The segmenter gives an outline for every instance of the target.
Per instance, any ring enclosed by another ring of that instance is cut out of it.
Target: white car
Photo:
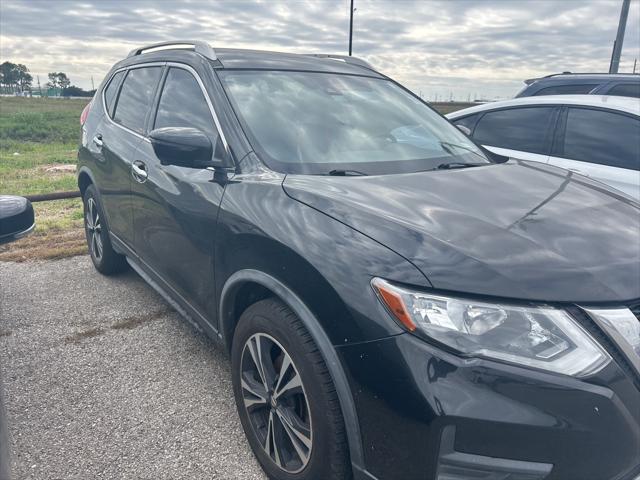
[[[640,99],[625,97],[590,95],[557,95],[553,96],[527,97],[485,104],[450,113],[446,117],[458,127],[492,152],[506,157],[552,164],[598,180],[615,188],[640,201]]]

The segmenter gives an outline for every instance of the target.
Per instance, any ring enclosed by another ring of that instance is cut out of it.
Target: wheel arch
[[[91,184],[95,184],[93,177],[89,169],[83,166],[79,170],[77,179],[78,187],[83,198],[86,190]]]
[[[339,400],[347,434],[351,463],[356,467],[360,469],[364,467],[364,461],[357,413],[348,380],[337,353],[327,334],[316,317],[302,300],[292,289],[275,277],[262,271],[253,269],[244,269],[235,272],[228,278],[223,287],[220,297],[218,317],[221,337],[226,347],[230,351],[233,335],[237,321],[237,316],[241,314],[244,308],[258,300],[272,296],[277,298],[287,305],[302,321],[322,355],[333,381]],[[242,304],[248,301],[247,305]]]

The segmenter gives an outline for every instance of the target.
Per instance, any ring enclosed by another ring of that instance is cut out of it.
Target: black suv
[[[600,74],[564,72],[560,74],[554,74],[539,78],[525,80],[525,86],[516,94],[516,98],[523,97],[551,95],[588,94],[622,96],[640,98],[640,74]]]
[[[84,200],[87,239],[95,268],[108,275],[130,265],[187,318],[230,351],[235,399],[243,428],[257,458],[270,479],[422,479],[599,480],[626,479],[639,471],[640,427],[640,206],[602,185],[553,166],[513,161],[500,164],[416,96],[358,58],[211,48],[202,42],[176,42],[137,49],[112,68],[83,115],[78,181]]]

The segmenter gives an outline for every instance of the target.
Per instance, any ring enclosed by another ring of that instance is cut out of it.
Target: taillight
[[[85,107],[82,112],[80,118],[80,124],[83,125],[86,121],[90,111],[93,102],[93,98]]]

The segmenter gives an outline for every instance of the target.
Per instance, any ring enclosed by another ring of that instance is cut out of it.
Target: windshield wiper
[[[487,165],[490,163],[475,163],[453,162],[449,163],[443,163],[439,165],[435,168],[433,170],[459,169]]]
[[[349,176],[353,175],[360,176],[367,176],[367,174],[363,172],[355,170],[345,169],[335,169],[328,172],[328,175],[335,176]]]

